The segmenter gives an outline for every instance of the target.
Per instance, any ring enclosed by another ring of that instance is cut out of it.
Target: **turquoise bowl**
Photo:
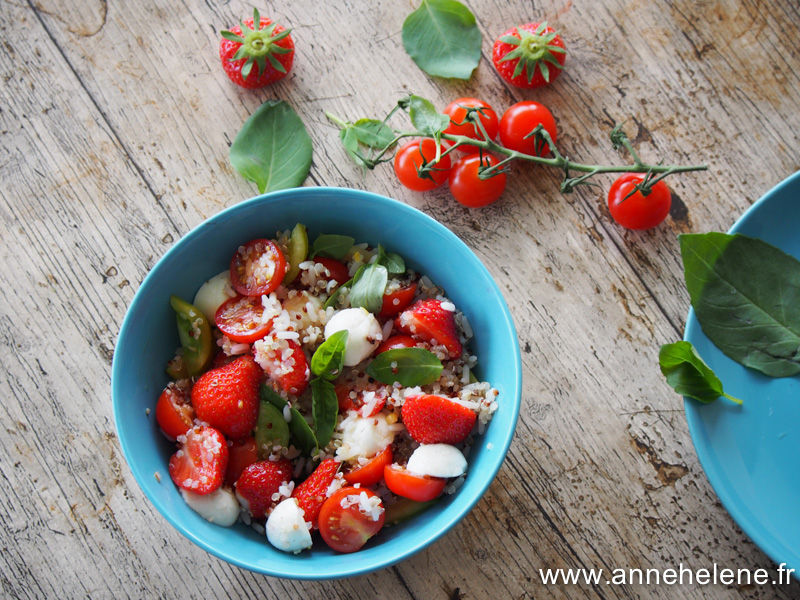
[[[386,568],[426,548],[454,527],[483,496],[498,472],[511,443],[519,413],[521,397],[521,362],[518,340],[510,312],[495,282],[475,254],[443,225],[419,211],[400,202],[363,191],[340,188],[300,188],[266,194],[238,204],[215,215],[180,239],[157,263],[140,286],[124,319],[115,350],[112,372],[112,394],[114,417],[122,450],[137,484],[166,520],[188,539],[221,559],[248,570],[275,577],[314,580],[350,577]],[[290,229],[298,222],[307,225],[311,239],[320,232],[345,234],[402,255],[410,267],[431,277],[468,317],[475,333],[470,349],[479,357],[479,376],[499,390],[499,409],[470,453],[468,476],[461,488],[428,511],[397,526],[387,527],[355,555],[337,554],[317,538],[313,549],[293,556],[274,549],[261,534],[240,523],[229,529],[208,523],[186,505],[168,473],[168,461],[175,448],[162,436],[154,418],[155,401],[168,381],[163,367],[179,345],[174,314],[167,301],[172,294],[191,299],[204,281],[227,267],[230,257],[241,243],[256,237],[273,237],[276,231]]]

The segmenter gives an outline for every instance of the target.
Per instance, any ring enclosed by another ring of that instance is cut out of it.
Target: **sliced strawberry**
[[[180,448],[171,458],[169,464],[169,473],[174,483],[179,487],[203,495],[211,493],[221,486],[228,462],[228,449],[226,441],[222,433],[212,427],[198,426],[188,431],[185,435],[179,436]]]
[[[303,393],[308,385],[310,378],[310,370],[308,360],[301,346],[295,341],[291,339],[281,339],[271,334],[254,344],[255,359],[273,381],[277,382],[280,387],[288,393],[297,396]]]
[[[399,315],[396,320],[396,325],[399,330],[410,335],[414,335],[434,345],[445,345],[450,358],[458,358],[463,351],[455,321],[453,310],[447,310],[447,305],[436,299],[426,299],[418,301]]]
[[[451,444],[457,444],[465,440],[474,427],[477,417],[477,413],[465,406],[453,400],[440,396],[427,394],[410,396],[405,399],[401,414],[402,420],[410,436],[419,443],[428,444],[440,443]]]
[[[240,440],[232,440],[228,442],[229,458],[225,476],[225,484],[232,486],[236,482],[247,467],[252,464],[258,461],[258,455],[255,438],[253,436],[249,436]]]
[[[281,499],[280,487],[291,481],[293,472],[292,462],[285,458],[281,458],[276,461],[267,460],[254,463],[245,468],[235,485],[236,494],[240,502],[249,512],[253,518],[262,519],[268,515]]]
[[[235,439],[243,438],[251,433],[256,423],[259,405],[259,386],[262,376],[262,371],[251,356],[245,355],[226,365],[211,370],[202,375],[194,385],[191,396],[193,405],[198,418],[217,428],[230,438]]]
[[[319,512],[328,495],[328,491],[338,472],[341,463],[329,458],[322,461],[308,478],[295,489],[293,496],[304,511],[306,521],[311,522],[314,529],[318,528],[318,518]]]

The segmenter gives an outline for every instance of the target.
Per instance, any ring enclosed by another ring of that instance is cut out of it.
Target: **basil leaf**
[[[402,41],[406,51],[419,68],[430,75],[448,78],[469,79],[480,60],[482,38],[474,16],[466,6],[455,0],[422,0],[421,5],[405,19],[402,29]]]
[[[413,95],[404,100],[404,103],[407,108],[410,120],[416,129],[423,135],[429,136],[439,140],[442,132],[447,128],[450,123],[450,118],[446,115],[438,112],[433,104],[428,100],[418,96]]]
[[[676,343],[662,345],[659,352],[659,362],[662,374],[666,377],[667,383],[681,395],[690,397],[704,403],[710,403],[720,397],[724,397],[738,404],[742,404],[742,401],[725,393],[721,381],[702,359],[689,341],[682,341]]]
[[[335,380],[341,372],[343,367],[346,342],[349,334],[348,330],[341,330],[333,334],[318,347],[311,359],[311,370],[314,375],[329,380]]]
[[[288,423],[289,432],[296,447],[300,449],[303,454],[310,456],[316,453],[318,447],[317,440],[311,428],[305,419],[299,411],[293,407],[290,407],[291,419]],[[287,400],[278,394],[266,384],[260,385],[260,399],[269,403],[281,411],[288,404]]]
[[[278,445],[282,447],[288,447],[290,440],[290,433],[288,425],[283,415],[282,411],[268,401],[261,398],[255,433],[255,440],[257,452],[259,460],[265,460],[271,453],[272,446]]]
[[[353,284],[350,293],[350,303],[352,307],[362,307],[372,313],[377,313],[382,308],[383,297],[388,279],[388,272],[386,268],[376,262],[360,267],[353,280]]]
[[[404,261],[400,255],[393,253],[386,253],[385,249],[379,243],[378,248],[378,255],[376,262],[386,267],[389,274],[396,275],[405,273],[406,269]]]
[[[312,257],[319,255],[340,260],[344,258],[353,246],[355,239],[349,236],[334,234],[319,234],[315,240],[312,247]]]
[[[416,348],[398,348],[385,351],[379,354],[367,367],[366,373],[373,378],[385,384],[393,384],[398,381],[402,386],[407,387],[429,384],[437,380],[443,370],[443,366],[439,359],[428,349]]]
[[[334,386],[331,382],[318,378],[314,378],[310,383],[312,390],[312,413],[314,421],[314,429],[317,441],[320,447],[325,447],[328,443],[334,430],[338,413],[338,401]]]
[[[263,103],[248,119],[234,140],[229,153],[231,164],[243,177],[256,183],[260,193],[301,186],[309,174],[313,153],[311,139],[302,121],[292,108],[286,102],[270,100]]]
[[[679,238],[687,287],[696,316],[706,336],[725,354],[741,364],[773,377],[792,376],[800,372],[800,261],[764,241],[739,234],[712,233],[703,234],[683,234]]]

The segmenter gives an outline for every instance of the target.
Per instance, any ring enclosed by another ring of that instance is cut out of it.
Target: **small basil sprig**
[[[443,369],[441,361],[431,352],[423,348],[397,348],[382,352],[368,365],[366,372],[369,376],[387,385],[397,382],[404,387],[409,387],[429,384],[437,380]]]
[[[338,412],[338,401],[334,386],[331,382],[321,378],[313,378],[310,383],[312,394],[312,415],[314,423],[314,432],[320,448],[325,447],[328,443],[335,428]]]
[[[377,250],[378,251],[377,258],[375,262],[385,267],[390,275],[399,275],[406,272],[405,262],[401,256],[395,253],[387,253],[384,247],[379,244]]]
[[[662,373],[666,378],[668,384],[676,390],[679,394],[690,397],[704,403],[709,403],[723,397],[737,404],[741,405],[743,401],[724,392],[722,383],[710,367],[704,362],[690,342],[681,341],[675,343],[662,345],[659,354],[659,362]]]
[[[367,265],[360,267],[353,279],[353,283],[350,293],[350,305],[353,307],[362,307],[372,313],[377,313],[381,309],[383,301],[383,297],[388,279],[388,269],[376,261]]]
[[[311,359],[311,370],[313,375],[328,380],[335,380],[341,372],[343,367],[346,344],[348,337],[349,331],[345,329],[334,333],[323,342],[317,349]]]
[[[332,258],[337,260],[341,260],[345,257],[352,247],[355,241],[353,237],[335,234],[321,234],[316,237],[312,247],[311,257],[318,256],[316,255]]]

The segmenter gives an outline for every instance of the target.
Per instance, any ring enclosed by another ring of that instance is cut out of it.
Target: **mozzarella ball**
[[[355,366],[368,357],[377,347],[382,339],[382,328],[374,315],[363,308],[359,307],[340,310],[331,317],[325,328],[325,337],[327,338],[339,331],[348,330],[348,336],[345,347],[344,366]]]
[[[410,456],[406,467],[408,471],[418,475],[424,475],[444,478],[457,477],[467,472],[467,462],[463,454],[459,449],[452,445],[438,443],[440,444],[422,444]]]
[[[205,282],[197,292],[194,298],[193,303],[204,315],[213,326],[217,310],[226,300],[236,296],[236,292],[232,288],[229,270],[225,270]]]
[[[209,522],[222,526],[231,526],[237,521],[240,510],[239,504],[233,492],[229,488],[221,487],[209,494],[201,495],[185,489],[181,489],[182,496],[189,506]]]
[[[278,549],[286,552],[297,553],[312,546],[312,538],[307,524],[304,517],[304,512],[295,498],[287,498],[278,504],[270,514],[266,524],[266,535],[270,543]]]
[[[393,442],[397,430],[404,427],[399,424],[389,424],[387,420],[388,414],[383,411],[374,416],[366,418],[360,417],[352,413],[342,423],[342,444],[337,450],[336,455],[340,460],[344,461],[359,457],[370,458],[374,456]]]

